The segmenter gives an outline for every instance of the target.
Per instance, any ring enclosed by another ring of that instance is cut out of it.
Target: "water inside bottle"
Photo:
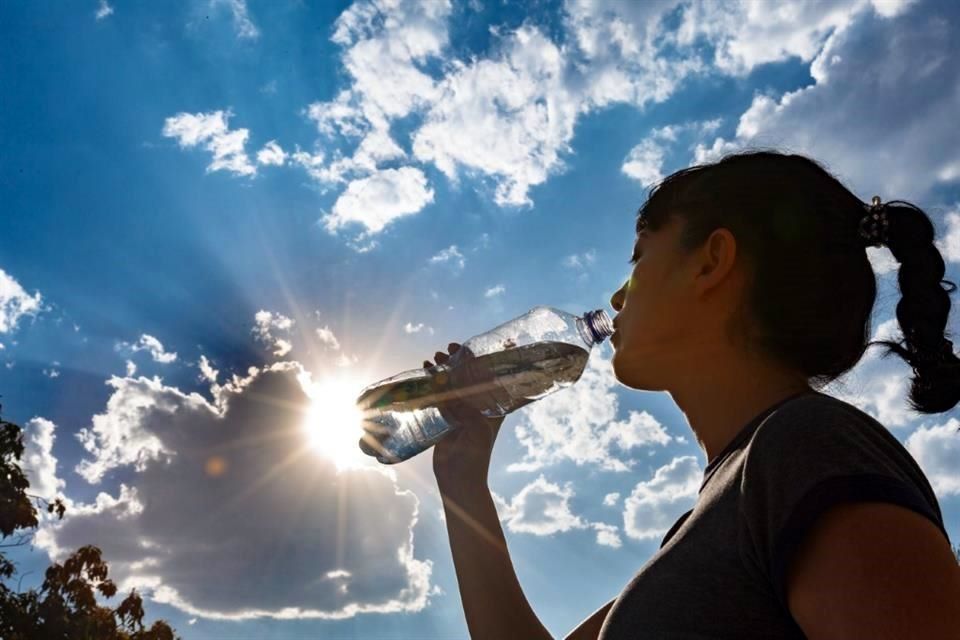
[[[403,376],[395,381],[371,385],[361,393],[357,403],[365,414],[364,429],[376,438],[380,447],[363,447],[368,454],[376,454],[380,462],[391,463],[407,459],[430,447],[456,426],[439,403],[457,400],[467,403],[487,417],[503,416],[550,393],[573,384],[580,378],[589,357],[589,351],[582,347],[559,341],[544,341],[518,347],[514,347],[477,357],[465,346],[452,355],[448,363]]]

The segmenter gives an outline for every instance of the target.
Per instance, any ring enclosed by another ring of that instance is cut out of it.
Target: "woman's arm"
[[[521,588],[511,561],[494,503],[488,487],[482,483],[440,483],[440,489],[461,598],[471,638],[497,640],[520,637],[526,640],[547,639],[551,637],[530,606]]]
[[[916,638],[960,640],[960,570],[947,539],[929,519],[909,509],[892,503],[860,502],[836,505],[820,517],[795,553],[787,579],[788,606],[795,620],[811,640],[835,640],[861,638],[882,639]]]
[[[599,636],[600,631],[605,620],[616,599],[613,599],[598,609],[566,636],[563,640],[596,640]]]
[[[492,450],[504,417],[488,418],[468,402],[456,400],[442,402],[438,407],[445,419],[458,427],[438,442],[433,449],[433,467],[445,512],[448,533],[462,602],[469,631],[473,639],[505,640],[514,638],[532,640],[552,638],[533,612],[521,588],[514,570],[487,481]],[[434,354],[438,364],[449,362],[449,356],[439,351]],[[460,349],[459,343],[450,343],[448,349],[451,355]],[[430,360],[425,360],[424,367],[431,367]]]

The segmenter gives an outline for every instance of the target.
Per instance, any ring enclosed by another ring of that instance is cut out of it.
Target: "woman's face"
[[[628,387],[659,392],[679,366],[678,357],[690,343],[691,332],[696,321],[697,306],[693,286],[692,264],[678,247],[679,233],[682,229],[682,218],[674,214],[658,231],[642,230],[636,239],[634,256],[637,260],[627,281],[611,298],[611,307],[618,312],[614,320],[616,331],[611,340],[614,349],[613,366],[617,379]]]

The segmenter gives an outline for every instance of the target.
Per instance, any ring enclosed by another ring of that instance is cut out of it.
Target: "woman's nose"
[[[626,287],[626,282],[621,288],[616,291],[611,298],[610,303],[612,308],[618,312],[621,310],[624,297],[624,291]]]

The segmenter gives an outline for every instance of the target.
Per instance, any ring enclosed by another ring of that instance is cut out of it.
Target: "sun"
[[[305,389],[311,401],[303,423],[303,427],[311,447],[319,453],[334,462],[339,470],[369,465],[371,459],[359,449],[358,442],[363,433],[362,425],[363,413],[355,406],[355,401],[364,385],[348,376],[338,376],[318,380]]]

